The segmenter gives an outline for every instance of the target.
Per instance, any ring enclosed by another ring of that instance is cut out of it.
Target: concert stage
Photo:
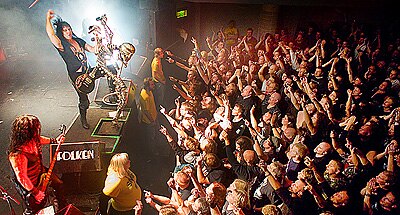
[[[110,114],[113,114],[116,110],[112,109],[98,107],[92,107],[88,109],[87,116],[87,120],[90,126],[90,129],[83,129],[81,124],[79,115],[76,116],[72,124],[68,130],[66,136],[65,143],[78,142],[88,142],[99,141],[99,143],[103,145],[103,153],[110,153],[114,152],[120,141],[121,137],[132,121],[131,117],[136,119],[136,116],[131,116],[138,114],[135,108],[133,113],[131,108],[127,108],[122,112],[122,116],[118,121],[118,128],[112,125]]]
[[[156,138],[156,143],[147,143],[144,138],[146,131],[137,119],[137,109],[136,105],[140,88],[138,87],[132,98],[128,100],[128,104],[133,101],[135,105],[128,105],[121,119],[126,121],[120,130],[100,126],[99,121],[103,119],[102,123],[108,124],[108,114],[116,109],[102,104],[99,99],[108,91],[107,86],[101,78],[97,84],[98,90],[89,96],[91,102],[87,117],[91,129],[83,129],[79,119],[76,93],[68,79],[63,62],[54,58],[54,53],[42,61],[26,60],[5,63],[0,66],[2,73],[0,77],[0,110],[0,137],[1,141],[0,148],[2,152],[7,152],[11,125],[16,116],[28,113],[38,116],[42,124],[42,136],[56,137],[59,133],[58,129],[60,124],[66,124],[69,128],[66,135],[66,143],[87,142],[99,142],[101,150],[100,163],[101,170],[84,171],[87,166],[83,165],[77,168],[76,172],[71,172],[59,174],[64,182],[66,190],[65,191],[67,200],[86,215],[93,214],[98,205],[98,197],[104,185],[108,165],[112,155],[119,152],[127,152],[130,157],[132,171],[136,174],[138,182],[142,189],[150,190],[158,194],[169,195],[166,182],[174,165],[174,155],[163,136]],[[0,153],[0,183],[12,196],[21,202],[21,198],[17,193],[15,188],[10,180],[10,167],[5,153]],[[129,71],[123,71],[124,78],[132,80],[134,86],[141,86],[142,77],[136,76]],[[48,146],[43,146],[44,165],[48,167],[50,155]],[[6,201],[0,201],[0,214],[8,214],[9,210]],[[158,214],[147,205],[142,197],[144,206],[143,214]],[[160,154],[156,156],[150,148],[149,144],[157,144]],[[148,76],[150,72],[149,60],[145,63],[146,72],[141,72],[140,76]],[[11,203],[18,214],[22,214],[23,206]],[[60,163],[56,161],[55,171],[58,167]],[[156,131],[156,136],[161,134]],[[163,122],[164,126],[169,123]]]

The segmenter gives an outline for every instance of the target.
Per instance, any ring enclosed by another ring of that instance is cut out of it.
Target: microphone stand
[[[1,199],[6,200],[12,215],[16,215],[14,208],[12,206],[10,199],[12,200],[19,205],[20,203],[20,202],[8,194],[5,189],[1,186],[0,185],[1,198]]]

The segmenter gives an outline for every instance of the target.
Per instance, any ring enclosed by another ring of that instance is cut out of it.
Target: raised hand
[[[164,108],[161,104],[160,106],[160,112],[165,115],[166,113],[166,111],[165,106]]]
[[[165,53],[169,56],[173,56],[172,52],[168,50],[166,50]]]
[[[378,187],[377,183],[376,178],[371,178],[367,183],[366,190],[366,194],[374,195],[378,195],[377,194],[376,192]]]
[[[196,158],[196,163],[197,165],[201,165],[203,161],[205,154],[202,154]]]
[[[151,205],[152,204],[154,203],[152,198],[147,198],[146,196],[145,201],[146,203]]]
[[[387,146],[386,150],[385,150],[387,154],[392,155],[394,155],[397,151],[398,153],[398,147],[397,142],[396,140],[392,140],[392,142]]]
[[[316,166],[315,165],[313,161],[310,157],[306,156],[304,160],[305,165],[309,168],[312,169]]]
[[[347,138],[346,137],[346,142],[345,147],[349,149],[350,150],[351,150],[353,146],[352,147],[352,142]]]
[[[136,204],[134,208],[133,208],[135,212],[135,215],[141,215],[143,207],[143,205],[141,201],[140,200],[136,200]]]
[[[219,137],[221,141],[222,140],[226,140],[224,141],[228,140],[228,134],[225,130],[221,132]]]
[[[169,62],[171,64],[175,62],[172,58],[168,57],[166,58],[167,62]]]
[[[334,139],[335,137],[336,139],[336,133],[332,130],[330,133],[330,138]]]
[[[154,196],[150,191],[144,190],[145,198],[150,198],[150,199],[154,198]]]
[[[191,41],[194,45],[195,44],[197,43],[197,40],[193,37],[192,36]]]
[[[54,11],[50,9],[50,11],[49,9],[46,15],[47,19],[52,19],[53,18],[55,13],[54,12]]]
[[[167,134],[168,136],[168,132],[166,128],[162,125],[161,125],[159,130],[162,134],[166,136]]]
[[[180,96],[179,96],[174,100],[176,107],[178,107],[180,106]],[[175,110],[178,111],[180,110]]]
[[[176,190],[176,184],[174,178],[169,178],[168,182],[167,180],[167,184],[172,190]]]

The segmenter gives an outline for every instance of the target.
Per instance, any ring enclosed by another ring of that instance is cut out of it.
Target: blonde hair
[[[196,139],[192,137],[188,136],[188,137],[184,139],[184,146],[186,146],[188,150],[193,151],[198,149],[200,144],[197,139]]]
[[[159,210],[159,214],[166,215],[176,215],[178,214],[177,209],[173,206],[168,204],[166,205],[161,206]]]
[[[236,179],[231,183],[234,185],[236,194],[235,203],[234,203],[237,207],[246,208],[250,208],[250,195],[249,197],[250,188],[249,183],[245,181],[240,179]]]
[[[271,204],[267,205],[266,205],[262,207],[262,214],[265,215],[281,215],[282,213],[280,209],[275,205]]]
[[[163,49],[159,47],[157,48],[155,48],[154,51],[154,56],[156,57],[160,57],[163,52]]]
[[[111,159],[110,164],[108,168],[108,173],[106,174],[115,173],[116,173],[117,177],[122,178],[130,175],[131,173],[128,166],[128,168],[125,168],[129,161],[129,155],[126,153],[116,153]]]
[[[245,181],[241,179],[236,179],[232,182],[234,185],[236,190],[242,190],[248,192],[249,192],[249,188],[250,190],[248,182]]]

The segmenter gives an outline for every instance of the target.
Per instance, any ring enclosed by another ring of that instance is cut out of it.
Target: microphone
[[[105,17],[106,19],[106,14],[105,14],[101,16],[96,18],[96,21],[102,21]]]
[[[6,190],[0,185],[0,191],[2,195],[2,197],[4,200],[8,200],[6,199],[8,198],[12,200],[17,204],[20,205],[20,202],[8,194]]]

